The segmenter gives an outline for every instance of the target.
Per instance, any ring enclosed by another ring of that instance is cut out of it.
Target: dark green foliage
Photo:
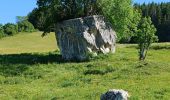
[[[28,14],[28,21],[32,23],[35,28],[36,29],[40,29],[38,30],[43,31],[45,26],[45,22],[47,19],[47,13],[48,13],[50,12],[46,12],[42,9],[35,8],[32,12]]]
[[[27,16],[18,16],[16,17],[18,26],[18,32],[33,32],[34,30],[34,25],[33,27],[32,23],[29,22]]]
[[[6,37],[5,36],[3,27],[4,26],[0,24],[0,38]]]
[[[18,16],[16,17],[17,23],[18,24],[8,23],[3,26],[4,25],[0,24],[0,38],[2,38],[6,36],[12,36],[18,33],[19,32],[31,32],[35,31],[34,26],[31,24],[33,23],[31,23],[27,20],[28,18],[24,16]]]
[[[18,25],[12,24],[13,23],[8,23],[3,26],[4,32],[6,35],[13,35],[18,33]]]
[[[31,23],[27,20],[23,20],[25,21],[18,22],[18,31],[21,32],[33,32],[34,30],[34,26],[31,24],[33,23]]]
[[[150,16],[152,20],[153,23],[157,29],[157,34],[160,42],[169,42],[170,40],[170,2],[166,3],[158,3],[160,4],[155,3],[151,2],[153,3],[138,5],[140,4],[135,4],[134,7],[139,10],[140,10],[143,16],[145,17]]]
[[[117,40],[123,42],[129,42],[134,34],[136,30],[137,23],[139,22],[140,18],[140,14],[135,10],[133,10],[132,1],[130,0],[37,0],[37,2],[38,8],[36,8],[28,15],[28,19],[34,26],[36,28],[46,33],[52,31],[54,31],[55,24],[64,20],[75,18],[82,17],[99,14],[104,15],[111,23],[115,31],[117,32],[118,38]]]
[[[45,32],[49,32],[53,30],[55,22],[56,23],[65,20],[74,18],[87,16],[92,15],[97,13],[96,0],[37,0],[37,2],[38,8],[34,9],[28,16],[28,20],[37,28],[44,31]]]

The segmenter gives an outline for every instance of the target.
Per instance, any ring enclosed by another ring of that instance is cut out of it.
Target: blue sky
[[[36,7],[36,0],[0,0],[0,23],[4,24],[8,22],[15,23],[16,21],[16,16],[26,16],[30,11],[31,13],[32,9]]]
[[[0,3],[0,23],[4,24],[9,22],[11,23],[15,23],[16,21],[16,16],[25,16],[30,12],[36,7],[36,0],[1,0]],[[170,2],[170,0],[134,0],[134,2],[141,3],[147,2],[146,3],[154,1],[155,2]]]
[[[154,2],[158,3],[163,2],[170,2],[170,0],[132,0],[136,3],[145,3],[143,2],[147,3]]]

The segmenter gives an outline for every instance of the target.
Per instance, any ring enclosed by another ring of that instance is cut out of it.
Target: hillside
[[[99,100],[101,94],[105,92],[109,89],[123,89],[128,91],[131,96],[129,100],[169,100],[170,96],[170,54],[170,43],[156,44],[153,45],[149,52],[145,62],[138,62],[138,50],[136,49],[136,45],[132,45],[118,44],[116,53],[107,55],[100,55],[88,62],[66,62],[62,60],[57,48],[55,38],[53,33],[44,38],[39,37],[41,36],[40,32],[36,33],[24,33],[11,37],[3,38],[0,42],[0,99],[3,100],[64,100]]]
[[[23,53],[40,52],[44,52],[53,51],[57,49],[56,47],[57,47],[56,41],[54,33],[48,35],[43,38],[41,36],[42,32],[35,32],[33,33],[21,33],[14,36],[4,38],[0,40],[0,53],[3,54],[10,54]]]

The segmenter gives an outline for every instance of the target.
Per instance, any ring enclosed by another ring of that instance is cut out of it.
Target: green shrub
[[[4,32],[3,25],[0,24],[0,38],[3,38],[5,36]]]
[[[33,23],[31,23],[27,20],[23,20],[25,21],[18,22],[18,31],[21,32],[33,32],[34,30],[34,26],[31,24]]]
[[[6,35],[13,35],[18,33],[18,25],[12,24],[13,23],[8,23],[3,26],[4,32]]]

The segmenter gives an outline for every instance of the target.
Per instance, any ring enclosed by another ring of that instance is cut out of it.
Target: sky
[[[170,2],[170,0],[132,0],[136,3],[145,3],[143,2],[147,3],[154,2],[158,3],[163,2]]]
[[[11,23],[15,23],[16,21],[16,16],[25,16],[30,12],[36,7],[36,0],[1,0],[0,3],[0,23],[2,24]],[[146,2],[146,3],[154,1],[155,2],[170,2],[170,0],[134,0],[135,3],[142,3]]]
[[[15,23],[16,21],[16,16],[25,16],[30,12],[36,7],[36,0],[0,0],[0,23],[3,24],[10,22],[11,23]]]

